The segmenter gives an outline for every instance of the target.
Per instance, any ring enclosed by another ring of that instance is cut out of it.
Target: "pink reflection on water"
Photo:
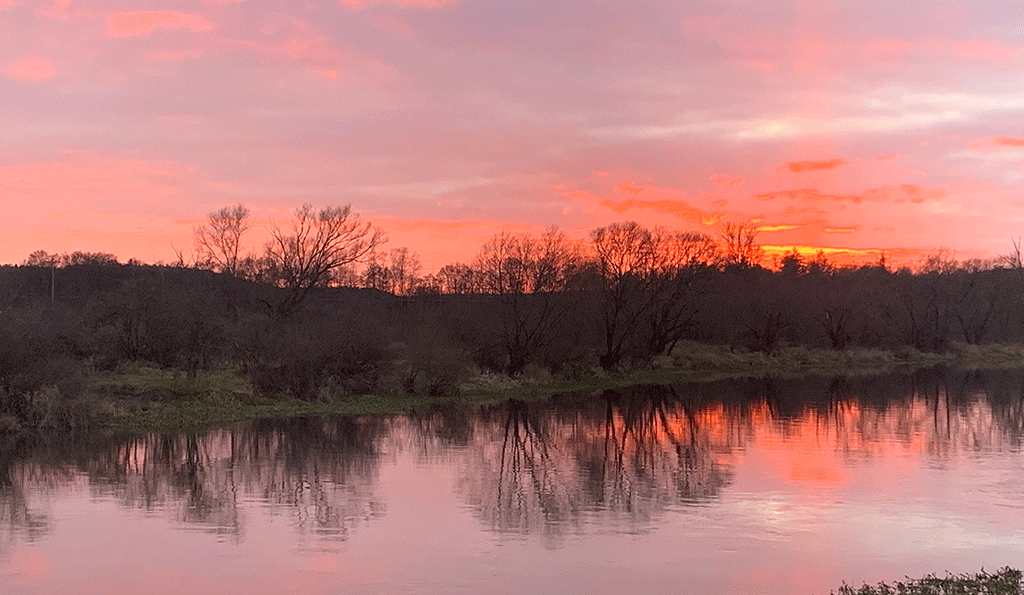
[[[1021,432],[1012,415],[977,396],[952,403],[947,394],[917,394],[869,406],[852,397],[784,413],[766,400],[694,405],[675,398],[622,396],[576,409],[510,405],[460,417],[318,420],[216,431],[202,437],[145,437],[92,454],[82,466],[21,463],[10,468],[13,488],[0,495],[0,585],[14,593],[480,593],[826,593],[842,584],[1013,565],[1024,548],[1024,466],[1020,450]]]

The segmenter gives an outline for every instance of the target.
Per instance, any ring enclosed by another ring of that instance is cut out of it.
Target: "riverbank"
[[[133,432],[198,429],[258,418],[278,418],[318,414],[375,414],[398,413],[458,403],[483,404],[511,399],[542,400],[558,393],[598,391],[634,385],[713,380],[732,377],[823,375],[872,375],[944,365],[964,369],[1014,368],[1024,366],[1024,345],[995,344],[980,346],[956,344],[946,353],[938,354],[906,349],[894,351],[859,349],[841,351],[786,346],[771,354],[689,342],[678,345],[670,356],[663,356],[644,366],[609,372],[598,369],[577,371],[570,376],[555,375],[535,367],[516,378],[486,373],[471,374],[455,396],[429,397],[400,393],[356,396],[324,393],[314,401],[259,396],[246,377],[234,370],[200,371],[193,377],[180,370],[160,369],[140,364],[125,365],[114,371],[95,372],[87,377],[81,397],[67,401],[46,391],[34,396],[34,406],[44,410],[42,427]],[[0,420],[0,432],[20,430],[16,419]]]
[[[899,581],[889,584],[883,582],[876,585],[864,585],[858,589],[845,585],[831,595],[1021,595],[1024,590],[1024,577],[1020,570],[1008,567],[991,574],[982,571],[976,574],[950,575],[943,578],[931,575],[916,579],[907,579],[905,583]]]

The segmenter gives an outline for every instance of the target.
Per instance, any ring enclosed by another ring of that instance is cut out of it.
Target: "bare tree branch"
[[[241,253],[241,237],[251,226],[249,222],[250,210],[242,204],[225,207],[208,214],[206,224],[198,226],[194,229],[194,238],[197,265],[233,275],[238,275],[240,271]]]
[[[275,306],[275,315],[286,316],[295,311],[313,287],[326,284],[334,270],[364,259],[386,240],[383,232],[368,222],[361,221],[359,215],[352,213],[350,205],[325,207],[316,212],[311,204],[305,204],[296,209],[294,219],[286,229],[276,225],[270,228],[271,239],[264,249],[269,278],[279,286],[288,290],[285,299]]]
[[[759,266],[764,255],[763,250],[756,241],[758,233],[756,225],[752,223],[727,222],[723,224],[720,232],[721,244],[721,259],[724,266],[736,266],[747,268]]]

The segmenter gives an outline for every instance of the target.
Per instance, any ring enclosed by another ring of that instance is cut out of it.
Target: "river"
[[[0,594],[197,594],[472,593],[517,594],[572,593],[827,594],[840,586],[935,573],[989,570],[1024,563],[1024,375],[1021,371],[971,372],[928,370],[905,375],[787,379],[771,378],[638,387],[592,394],[565,394],[546,402],[452,407],[398,416],[308,418],[250,423],[193,434],[95,438],[48,436],[0,439]]]

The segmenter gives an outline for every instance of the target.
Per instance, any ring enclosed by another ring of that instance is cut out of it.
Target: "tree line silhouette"
[[[195,375],[203,370],[235,369],[247,376],[259,393],[311,400],[325,394],[404,393],[428,395],[453,395],[469,374],[482,373],[577,378],[598,369],[638,368],[670,355],[680,342],[693,341],[771,353],[789,344],[840,350],[859,347],[942,352],[955,343],[1024,343],[1024,272],[1018,243],[1010,254],[993,260],[960,262],[945,250],[934,253],[915,268],[892,268],[884,260],[859,266],[837,267],[821,252],[810,258],[793,250],[766,267],[754,224],[728,223],[714,236],[620,222],[594,229],[585,242],[573,241],[555,227],[538,234],[500,232],[483,245],[471,262],[450,264],[423,276],[417,255],[405,247],[384,251],[384,233],[347,207],[301,205],[288,223],[269,227],[269,240],[259,253],[243,250],[245,234],[252,226],[248,208],[238,205],[216,210],[194,231],[195,254],[169,265],[121,264],[111,254],[78,252],[65,256],[36,251],[21,265],[0,268],[0,417],[41,425],[51,416],[76,416],[58,406],[66,397],[82,394],[90,371],[115,369],[128,362],[142,362]]]

